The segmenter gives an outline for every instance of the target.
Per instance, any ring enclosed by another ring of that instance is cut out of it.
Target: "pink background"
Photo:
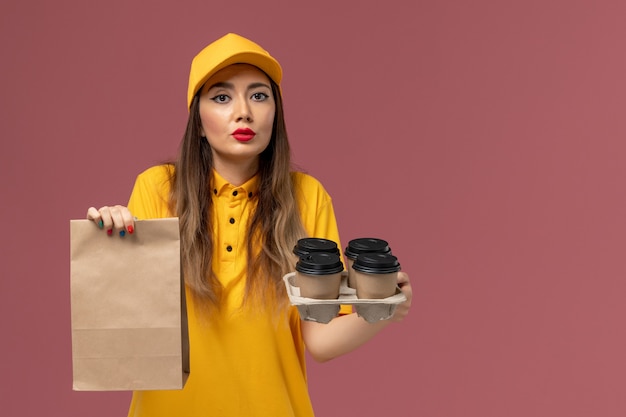
[[[626,3],[617,0],[339,1],[163,1],[3,0],[0,4],[0,131],[2,222],[0,281],[0,414],[8,416],[125,416],[129,393],[72,392],[69,281],[69,219],[83,218],[87,207],[127,201],[135,176],[143,169],[175,155],[186,119],[185,96],[190,59],[207,43],[230,31],[251,37],[271,51],[283,64],[287,120],[296,162],[324,183],[334,198],[343,244],[357,236],[386,237],[412,279],[415,295],[410,318],[392,326],[361,350],[326,364],[310,364],[310,391],[319,416],[426,416],[431,417],[626,416],[625,256],[626,96]]]

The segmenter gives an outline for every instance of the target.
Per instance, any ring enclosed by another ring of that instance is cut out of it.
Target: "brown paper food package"
[[[181,272],[179,226],[177,218],[136,221],[134,234],[118,235],[109,236],[90,220],[70,220],[72,357],[73,365],[73,389],[90,391],[183,389],[189,373],[189,347],[184,286]]]

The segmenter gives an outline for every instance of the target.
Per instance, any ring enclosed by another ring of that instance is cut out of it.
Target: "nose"
[[[252,115],[252,111],[248,101],[243,98],[238,100],[238,104],[235,109],[236,119],[238,122],[241,121],[252,122],[253,118]]]

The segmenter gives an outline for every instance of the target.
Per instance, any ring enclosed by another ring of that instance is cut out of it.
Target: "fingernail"
[[[108,229],[107,231],[107,235],[111,236],[112,234],[112,229]]]
[[[103,227],[103,220],[100,220],[98,223],[99,228],[102,229]]]
[[[124,237],[126,232],[123,230],[122,229],[119,233],[120,237]]]
[[[129,235],[130,233],[131,235],[134,231],[134,229],[132,225],[131,225],[127,227]]]

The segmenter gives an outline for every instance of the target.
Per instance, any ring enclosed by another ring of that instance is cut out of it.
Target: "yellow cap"
[[[249,64],[257,67],[266,73],[275,83],[279,85],[282,78],[282,70],[280,64],[266,51],[257,44],[239,35],[233,33],[229,33],[205,47],[202,51],[195,56],[192,62],[189,79],[188,94],[188,108],[190,107],[194,96],[209,78],[218,71],[232,64],[241,63]]]

